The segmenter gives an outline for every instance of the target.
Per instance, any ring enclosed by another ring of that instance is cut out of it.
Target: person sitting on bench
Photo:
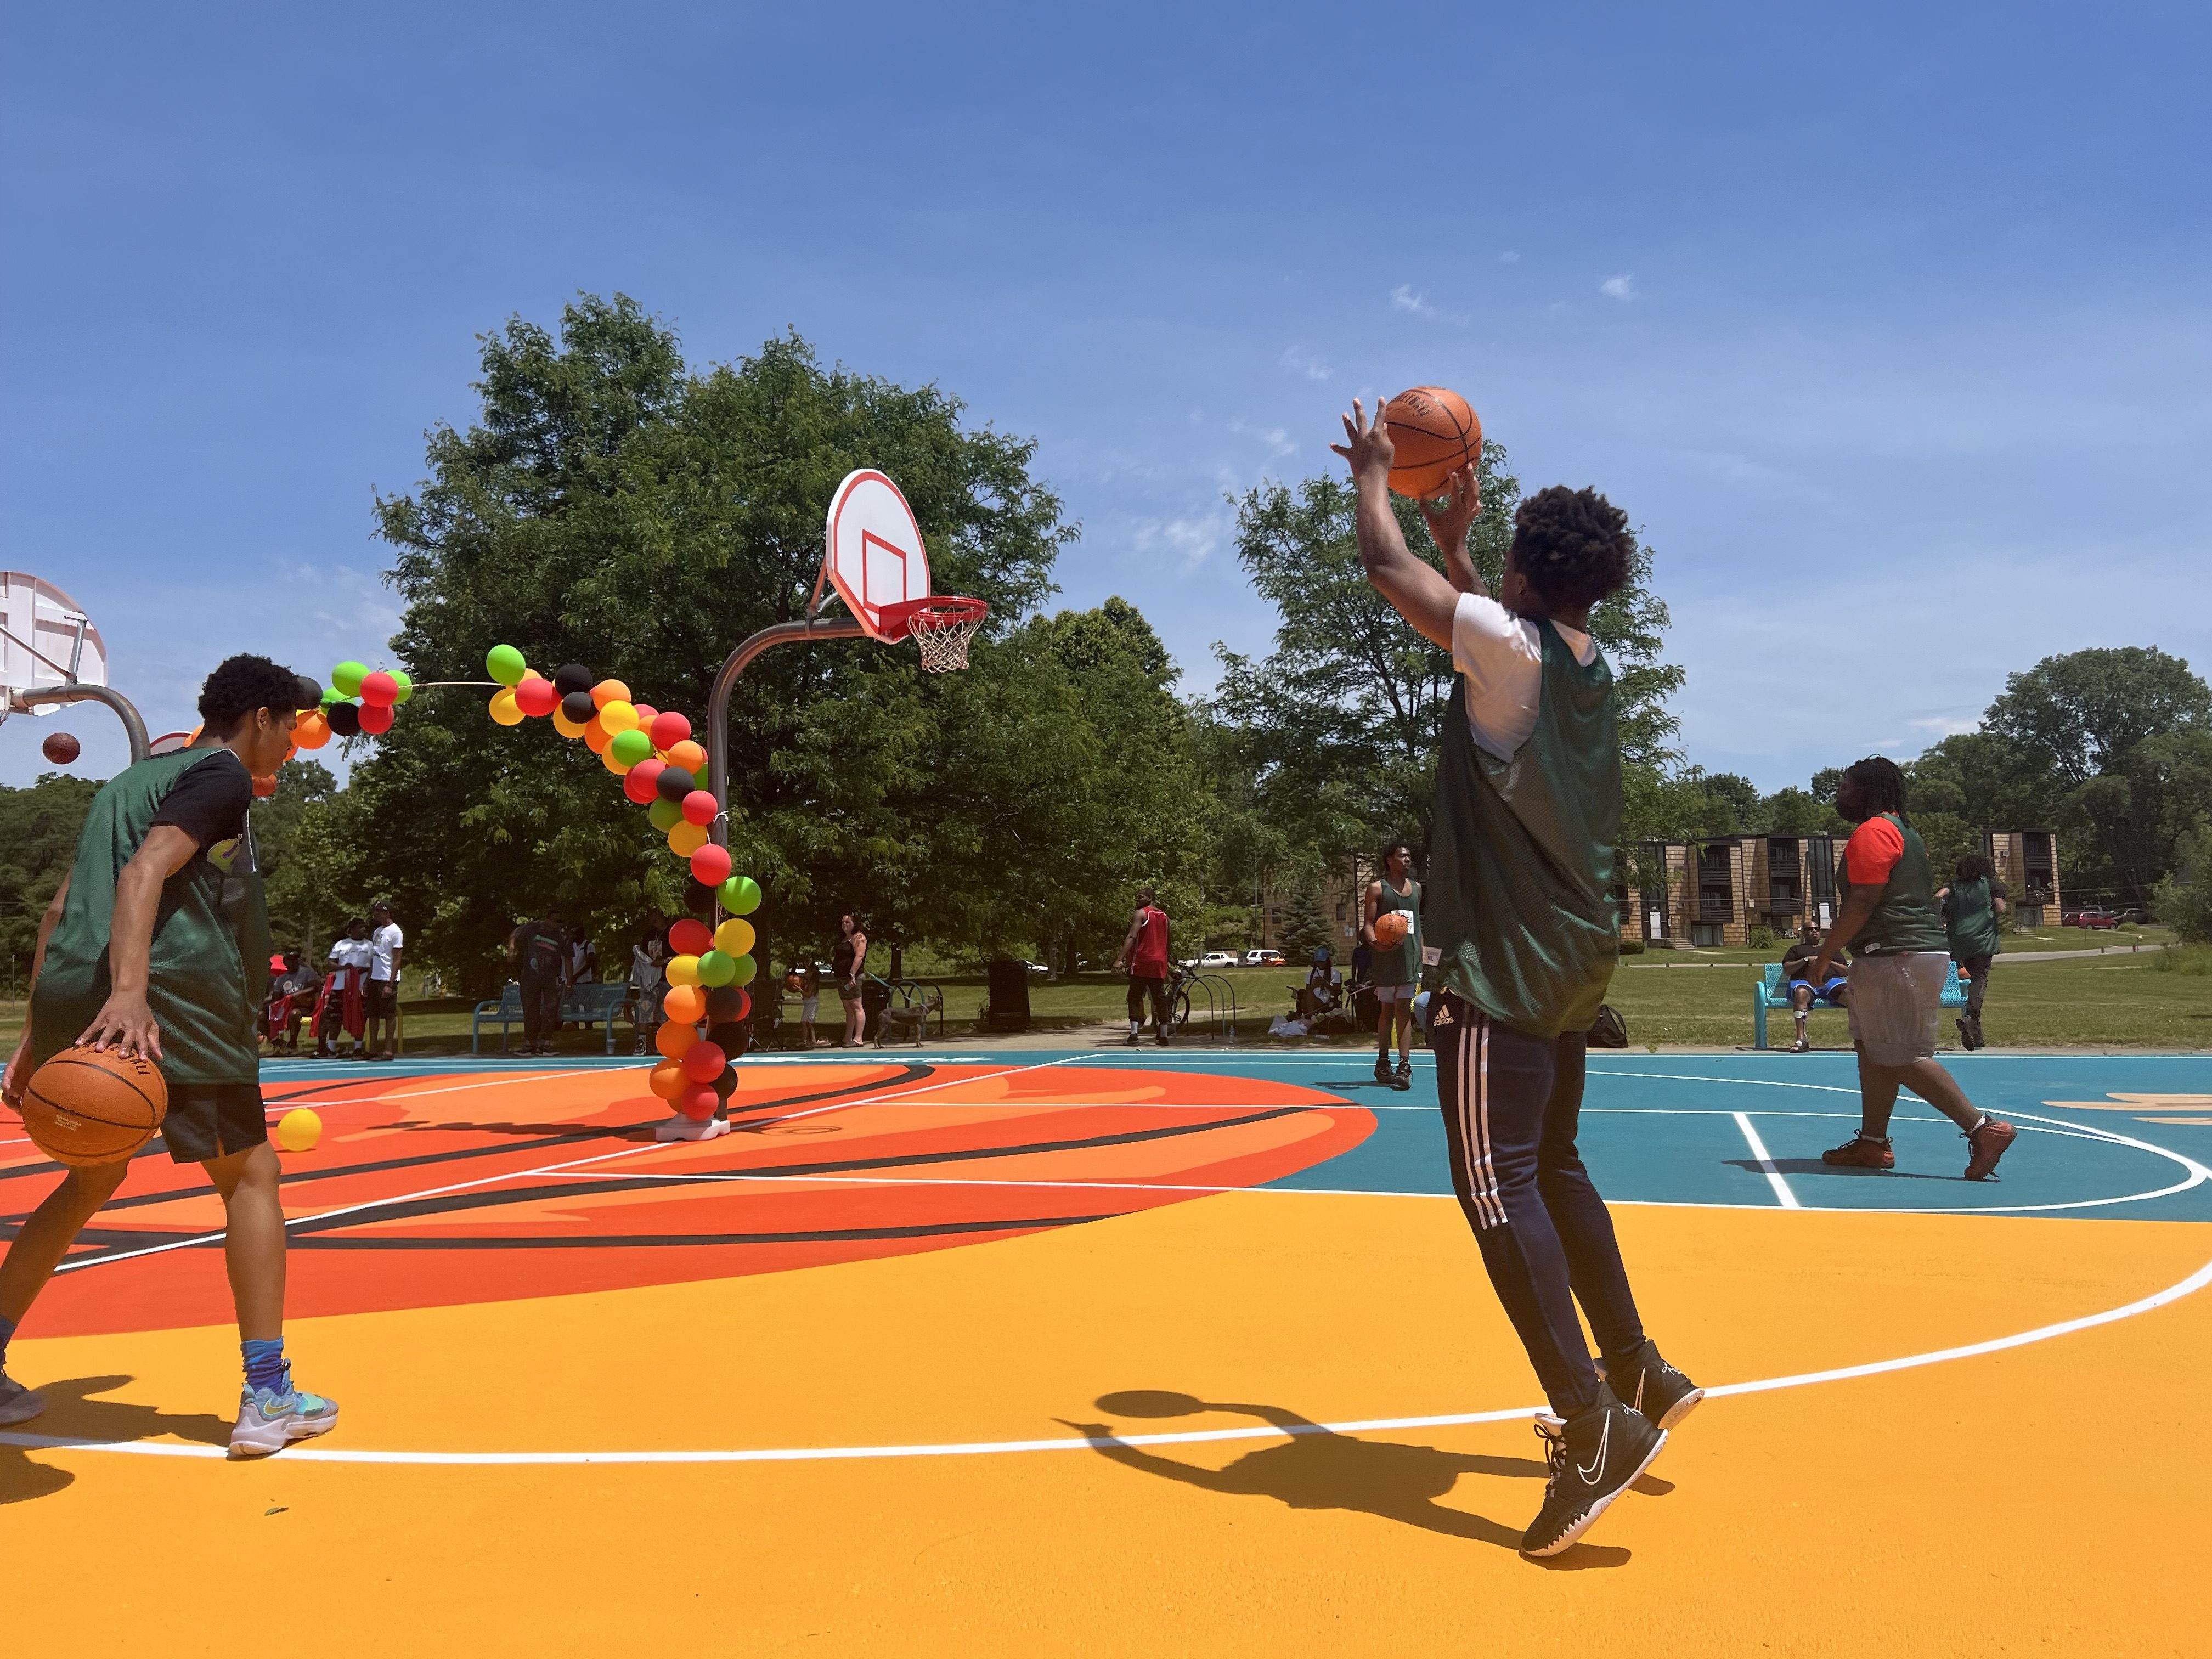
[[[1816,1001],[1831,1007],[1842,1008],[1848,1006],[1848,984],[1844,974],[1849,964],[1839,950],[1838,959],[1822,984],[1815,986],[1807,976],[1820,952],[1818,931],[1808,926],[1798,942],[1789,946],[1783,961],[1783,979],[1789,995],[1796,1034],[1790,1052],[1808,1052],[1807,1023],[1809,1010]]]

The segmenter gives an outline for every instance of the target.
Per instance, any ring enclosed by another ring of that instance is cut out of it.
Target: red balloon
[[[649,725],[648,734],[656,750],[665,750],[691,736],[691,726],[687,717],[679,712],[666,711],[657,714]]]
[[[265,798],[274,794],[277,780],[271,776],[256,776],[252,780],[252,793],[257,798]]]
[[[719,1095],[710,1084],[691,1083],[677,1097],[675,1103],[684,1115],[695,1121],[704,1121],[712,1117],[719,1103]]]
[[[380,734],[389,730],[393,721],[394,711],[391,706],[364,703],[359,707],[358,718],[360,730],[364,733]]]
[[[712,942],[712,931],[704,922],[696,918],[686,916],[674,923],[669,930],[669,941],[672,951],[678,954],[700,955],[710,948]]]
[[[513,688],[516,705],[526,716],[541,717],[550,714],[558,703],[559,696],[552,682],[533,677],[526,678]]]
[[[725,848],[710,842],[697,848],[690,856],[690,866],[694,878],[708,887],[716,886],[727,878],[732,870],[732,858]]]
[[[635,763],[623,775],[623,787],[627,797],[636,804],[649,805],[657,798],[655,781],[666,763],[649,756],[646,760]]]
[[[368,707],[390,707],[397,702],[398,684],[392,674],[385,671],[374,671],[363,676],[359,690],[360,700]]]
[[[718,802],[710,792],[700,788],[688,794],[679,805],[684,820],[696,825],[704,826],[713,822],[720,810]]]
[[[710,1083],[722,1073],[728,1062],[724,1051],[718,1044],[702,1039],[688,1048],[678,1062],[687,1078],[696,1083]]]
[[[649,738],[651,723],[659,712],[649,705],[635,702],[633,705],[637,717],[636,723],[640,728],[646,730]]]

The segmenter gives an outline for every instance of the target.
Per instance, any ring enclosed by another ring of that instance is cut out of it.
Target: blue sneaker
[[[334,1401],[295,1388],[283,1390],[242,1389],[239,1416],[229,1442],[229,1455],[234,1458],[266,1456],[293,1443],[325,1434],[336,1425],[339,1409]]]
[[[46,1403],[43,1395],[16,1382],[0,1371],[0,1426],[21,1423],[35,1418],[43,1412]]]

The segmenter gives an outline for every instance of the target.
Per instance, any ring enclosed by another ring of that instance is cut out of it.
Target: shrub
[[[1747,942],[1749,948],[1759,950],[1771,950],[1781,942],[1779,937],[1772,928],[1764,924],[1756,924],[1748,928]]]
[[[2155,952],[2151,965],[2154,971],[2212,977],[2212,946],[2178,946]]]
[[[1620,953],[1624,955],[1644,954],[1646,949],[1644,942],[1639,939],[1624,939],[1620,945]]]
[[[2160,917],[2185,945],[2212,945],[2212,825],[2204,825],[2179,840],[2176,870],[2156,886],[2156,906]]]

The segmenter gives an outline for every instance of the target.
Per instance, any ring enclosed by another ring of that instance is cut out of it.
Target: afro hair
[[[1627,515],[1589,487],[1576,491],[1554,484],[1524,500],[1516,513],[1511,562],[1547,605],[1561,611],[1585,611],[1626,586],[1631,579],[1637,544],[1627,529]]]
[[[284,712],[295,712],[305,685],[301,677],[264,657],[242,653],[226,659],[206,678],[197,705],[206,730],[220,737],[229,737],[241,720],[264,708]]]

